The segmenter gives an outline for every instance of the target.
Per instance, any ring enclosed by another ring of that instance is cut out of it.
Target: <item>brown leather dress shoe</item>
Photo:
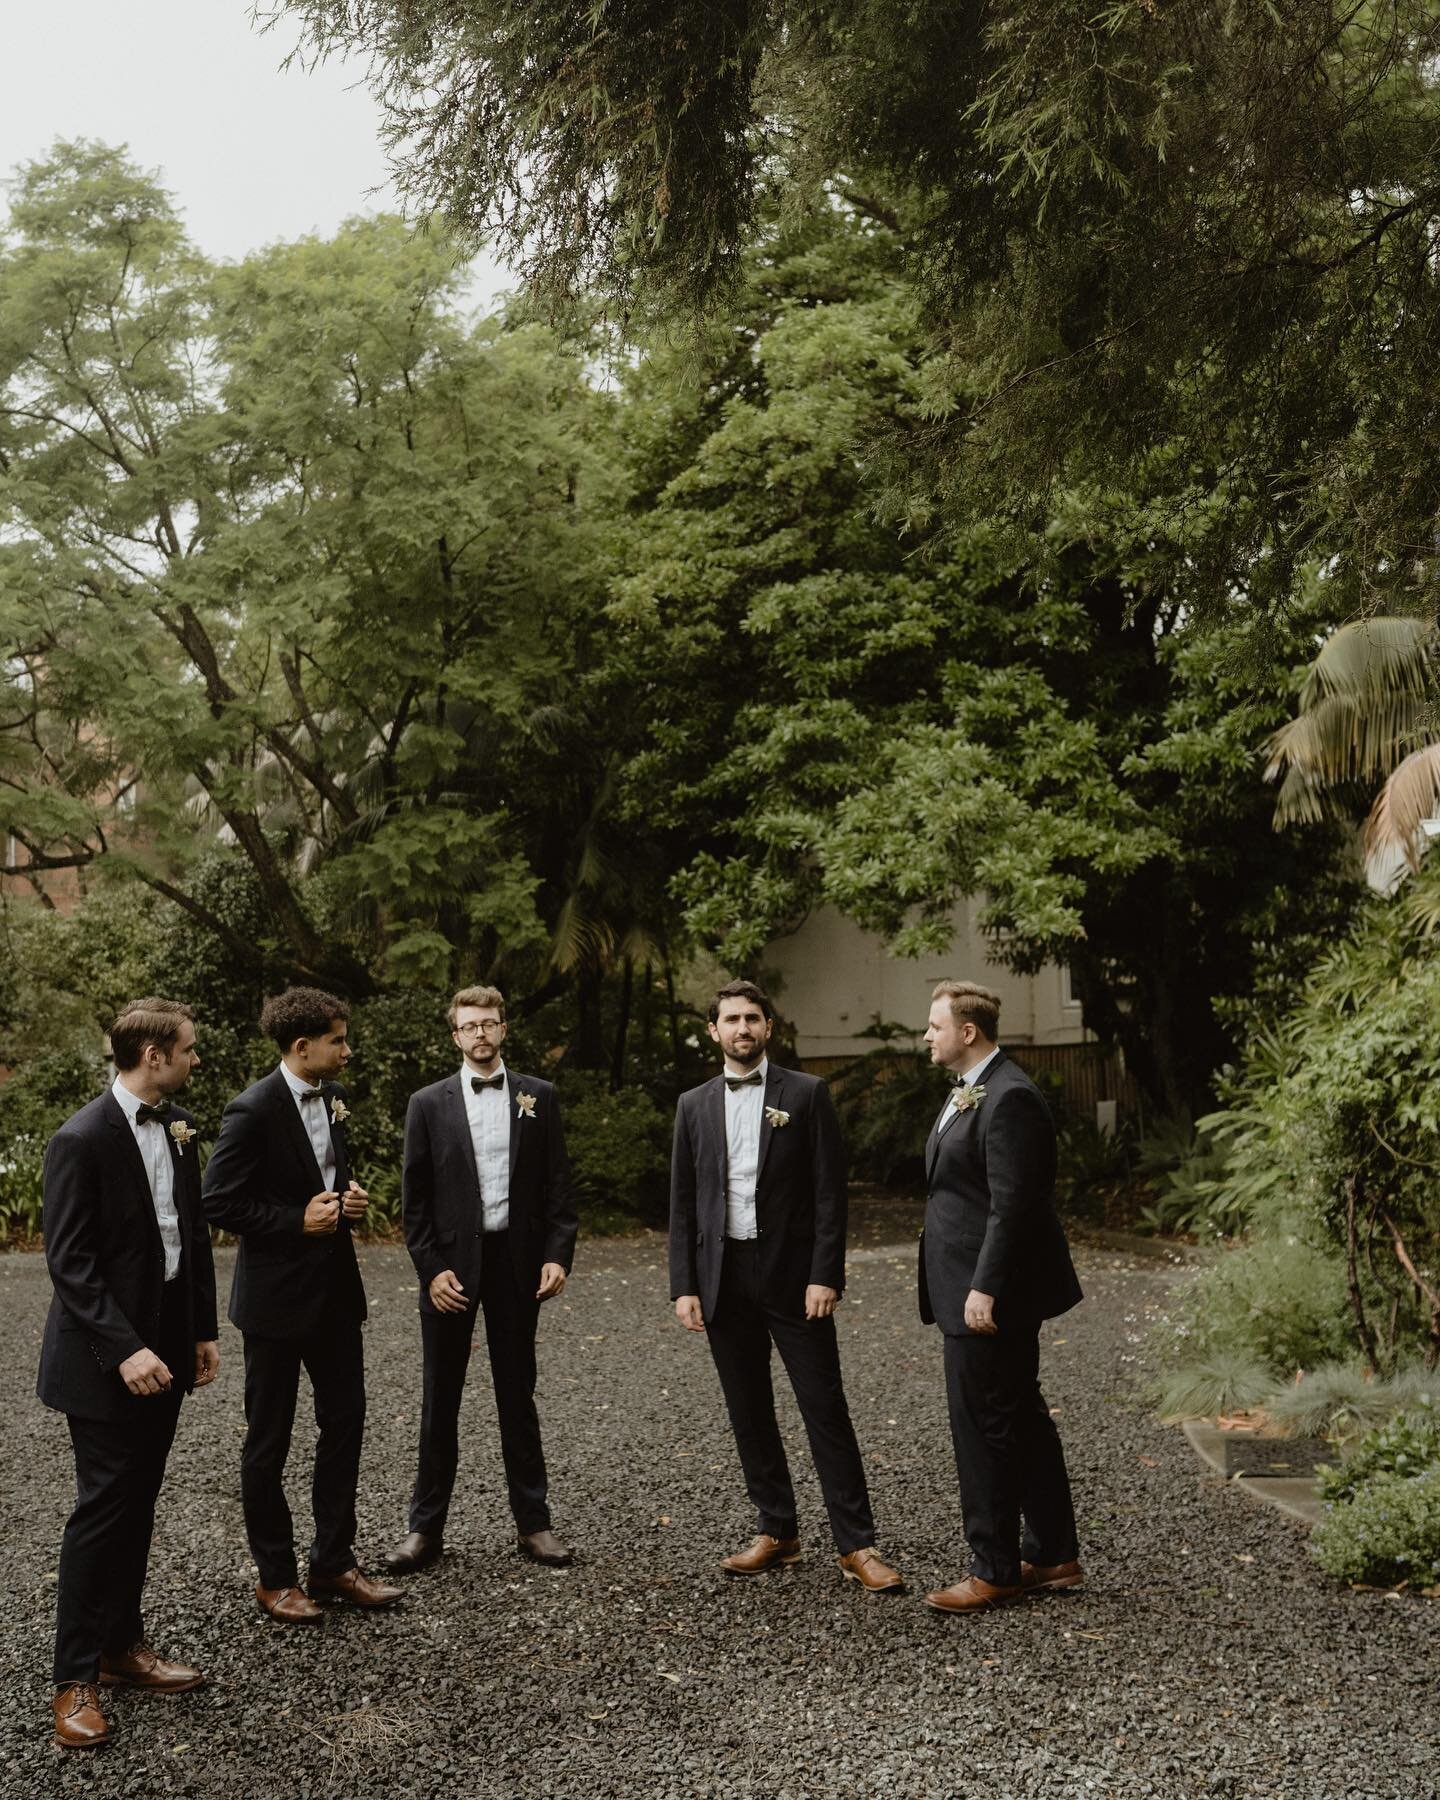
[[[531,1560],[549,1567],[567,1567],[573,1562],[573,1554],[548,1528],[534,1533],[518,1535],[517,1548]]]
[[[1061,1591],[1077,1589],[1084,1584],[1084,1574],[1081,1565],[1074,1560],[1056,1565],[1040,1566],[1021,1561],[1021,1584],[1025,1592]]]
[[[356,1566],[340,1575],[323,1577],[311,1575],[307,1584],[310,1595],[339,1601],[365,1609],[377,1609],[392,1605],[404,1597],[400,1588],[368,1578]]]
[[[97,1686],[89,1683],[72,1683],[60,1687],[53,1696],[54,1744],[63,1749],[93,1749],[103,1747],[110,1742],[110,1726],[101,1708]]]
[[[865,1591],[878,1593],[903,1591],[905,1581],[897,1570],[884,1563],[872,1545],[839,1557],[838,1562],[846,1579],[858,1582]]]
[[[968,1613],[990,1609],[1007,1603],[1019,1597],[1024,1590],[1019,1586],[1004,1586],[993,1584],[975,1575],[970,1575],[949,1586],[926,1595],[926,1604],[933,1609],[946,1614]]]
[[[792,1566],[801,1560],[802,1552],[799,1537],[780,1539],[763,1533],[757,1535],[747,1549],[722,1559],[721,1567],[730,1576],[755,1576],[779,1567]]]
[[[162,1658],[145,1643],[139,1642],[120,1655],[102,1655],[100,1663],[100,1684],[106,1686],[123,1686],[168,1693],[180,1693],[193,1690],[204,1684],[205,1676],[195,1668]]]
[[[289,1624],[316,1623],[323,1618],[323,1609],[310,1600],[301,1588],[292,1586],[281,1589],[256,1588],[256,1597],[262,1609],[278,1622]]]
[[[382,1566],[390,1574],[407,1574],[415,1572],[438,1559],[443,1551],[443,1538],[412,1530],[390,1551],[382,1557]]]

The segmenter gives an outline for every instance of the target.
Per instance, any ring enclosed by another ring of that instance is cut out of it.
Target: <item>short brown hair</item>
[[[347,1021],[350,1015],[349,1005],[335,995],[312,987],[294,987],[266,1000],[261,1014],[260,1026],[263,1033],[274,1040],[282,1052],[288,1051],[297,1039],[323,1036],[334,1020]]]
[[[774,1015],[772,1006],[768,996],[758,985],[747,980],[735,980],[718,989],[710,1004],[708,1014],[709,1023],[718,1023],[720,1001],[728,999],[744,999],[759,1005],[767,1021],[773,1021]]]
[[[150,1043],[168,1057],[177,1042],[183,1023],[195,1019],[192,1007],[178,1001],[152,996],[131,1001],[124,1006],[112,1025],[109,1034],[116,1070],[129,1071],[140,1064],[145,1044]]]
[[[976,983],[947,979],[938,983],[933,990],[932,999],[948,998],[953,1019],[958,1023],[971,1022],[985,1039],[992,1043],[998,1039],[998,1023],[1001,1001],[997,993]]]
[[[447,1018],[452,1033],[456,1028],[458,1008],[464,1006],[497,1008],[502,1023],[506,1020],[506,1005],[504,997],[499,989],[489,985],[474,985],[462,989],[455,993],[447,1011]]]

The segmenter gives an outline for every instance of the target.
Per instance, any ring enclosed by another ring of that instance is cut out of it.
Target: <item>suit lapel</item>
[[[348,1184],[351,1172],[348,1150],[348,1142],[344,1123],[333,1118],[333,1104],[338,1097],[333,1084],[322,1083],[323,1104],[336,1164],[335,1189],[343,1193]]]
[[[723,1201],[728,1185],[728,1143],[726,1121],[726,1090],[723,1074],[714,1078],[702,1094],[700,1112],[706,1129],[716,1149],[720,1172],[720,1190]]]
[[[535,1093],[526,1078],[507,1069],[507,1081],[505,1093],[505,1103],[508,1113],[509,1144],[508,1149],[509,1186],[513,1196],[517,1163],[522,1137],[522,1131],[528,1120],[519,1109],[519,1095]]]
[[[142,1213],[153,1235],[156,1247],[163,1255],[163,1246],[148,1174],[132,1127],[122,1107],[110,1091],[102,1097],[102,1114],[116,1136],[119,1163],[129,1177],[142,1206]]]
[[[784,1072],[771,1062],[768,1066],[763,1099],[759,1154],[757,1168],[757,1192],[772,1142],[776,1134],[776,1128],[768,1123],[766,1115],[771,1109],[779,1107],[784,1085]]]

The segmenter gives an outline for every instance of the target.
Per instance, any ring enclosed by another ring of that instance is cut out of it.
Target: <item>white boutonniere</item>
[[[169,1124],[169,1134],[176,1146],[177,1154],[183,1156],[185,1147],[189,1143],[197,1136],[197,1131],[182,1119],[176,1119]]]
[[[952,1098],[955,1109],[959,1114],[977,1110],[986,1096],[985,1088],[980,1084],[971,1085],[961,1082],[953,1091]]]
[[[780,1129],[789,1124],[791,1114],[781,1109],[769,1106],[765,1110],[765,1115],[772,1128]]]
[[[518,1116],[529,1118],[534,1116],[536,1101],[536,1094],[525,1092],[517,1092],[516,1099]]]
[[[343,1123],[350,1115],[350,1110],[339,1097],[335,1095],[331,1101],[330,1115],[332,1124]]]

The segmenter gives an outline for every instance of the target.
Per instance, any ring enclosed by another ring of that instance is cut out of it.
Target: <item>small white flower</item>
[[[952,1099],[956,1112],[963,1113],[978,1109],[986,1094],[984,1087],[978,1084],[972,1085],[962,1083],[954,1089]]]
[[[787,1125],[790,1120],[790,1114],[782,1109],[768,1106],[765,1110],[765,1116],[773,1128],[780,1129]]]
[[[195,1138],[198,1133],[182,1119],[176,1119],[169,1124],[169,1133],[177,1148],[177,1154],[183,1156],[185,1146]]]
[[[536,1101],[536,1097],[533,1093],[519,1092],[516,1097],[518,1116],[529,1118],[534,1116]]]
[[[331,1123],[339,1123],[345,1121],[350,1115],[350,1110],[340,1098],[337,1096],[332,1098],[331,1105]]]

